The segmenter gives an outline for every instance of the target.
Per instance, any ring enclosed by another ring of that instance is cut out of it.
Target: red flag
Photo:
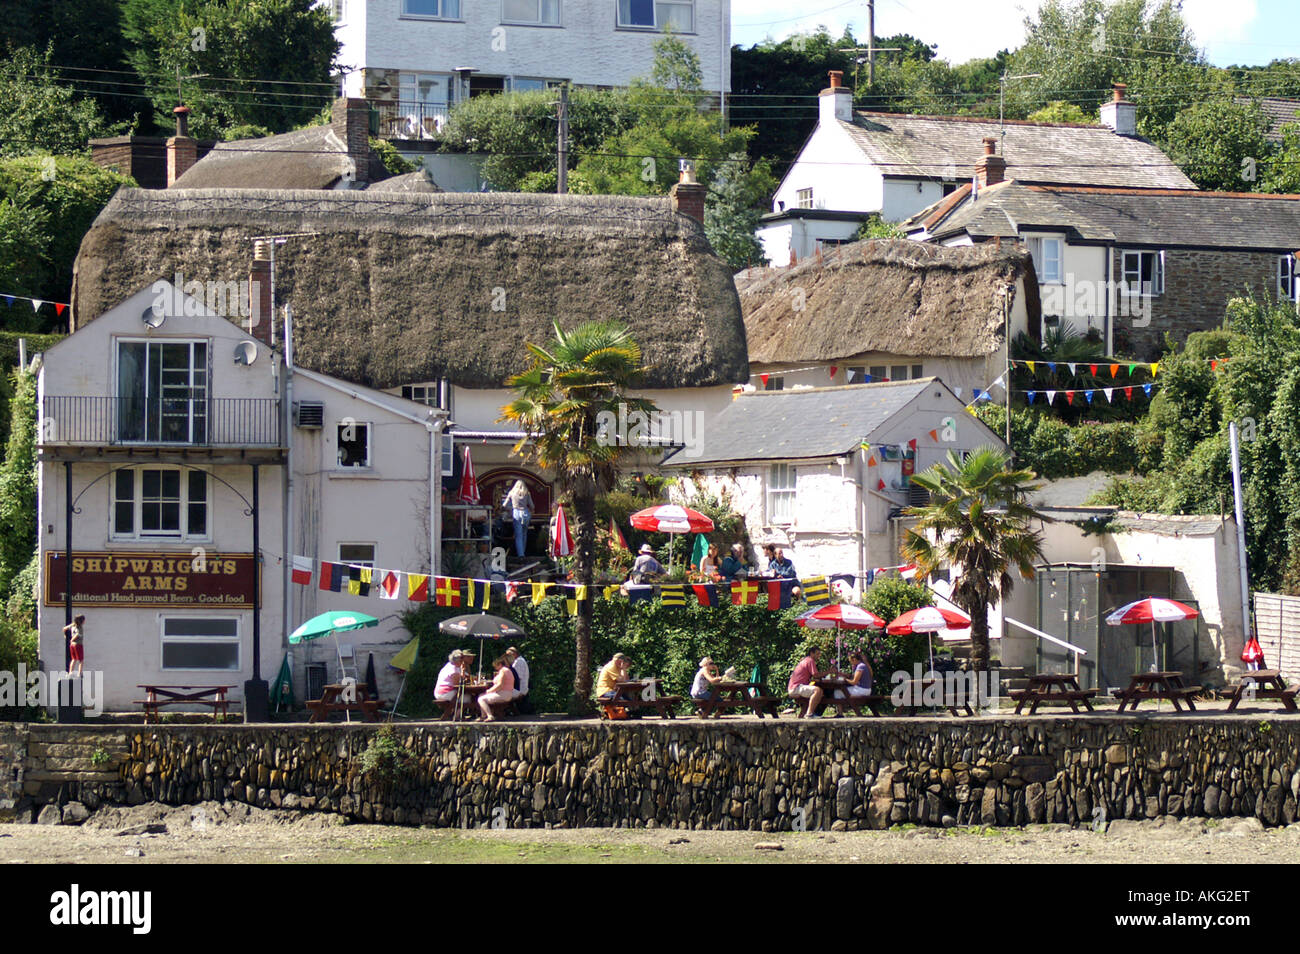
[[[938,441],[938,433],[937,429],[933,429],[929,431],[930,438],[934,441]]]
[[[1089,364],[1090,372],[1093,376],[1096,376],[1098,372],[1098,365],[1094,364]]]
[[[312,560],[308,557],[298,556],[294,555],[292,559],[292,572],[291,579],[294,584],[305,585],[310,585],[313,566]]]
[[[1123,389],[1125,393],[1126,399],[1131,400],[1132,396],[1133,388],[1130,386]]]
[[[1067,403],[1072,405],[1073,401],[1074,391],[1070,390],[1064,392],[1067,400]]]
[[[732,582],[732,601],[734,605],[751,604],[756,603],[760,588],[759,583],[744,579]]]
[[[408,599],[413,602],[427,602],[429,589],[429,575],[408,573]]]
[[[64,303],[54,303],[56,310],[56,316],[61,317],[64,311],[67,309],[68,305]]]
[[[610,544],[612,550],[628,550],[628,546],[624,537],[614,518],[611,517],[610,530],[610,535],[611,539]]]
[[[475,472],[468,445],[465,450],[461,481],[458,491],[458,499],[461,504],[476,505],[480,503],[480,494]]]
[[[909,449],[915,451],[917,448],[917,441],[914,437],[907,442]]]
[[[833,379],[838,369],[837,366],[830,366],[830,371],[829,376]]]
[[[461,606],[462,589],[460,578],[436,577],[435,601],[437,606],[446,606],[457,607]]]
[[[1211,362],[1211,371],[1217,371],[1218,367],[1218,360],[1214,358]]]
[[[882,491],[886,489],[886,485],[883,479],[878,480],[878,485],[877,489]]]
[[[769,379],[769,374],[763,373],[759,375],[762,384],[765,388]]]

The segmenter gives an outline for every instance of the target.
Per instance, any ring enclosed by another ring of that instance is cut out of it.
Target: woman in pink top
[[[494,681],[487,691],[480,695],[478,702],[484,721],[499,721],[492,714],[491,705],[509,702],[513,697],[513,693],[515,689],[513,671],[508,667],[505,657],[499,657],[492,662],[495,672]]]

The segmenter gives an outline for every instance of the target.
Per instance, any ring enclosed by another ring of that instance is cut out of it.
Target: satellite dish
[[[237,344],[234,349],[234,363],[238,365],[251,365],[255,360],[257,356],[257,349],[256,344],[252,341],[245,340]]]
[[[157,328],[161,326],[166,316],[162,309],[156,305],[152,305],[142,313],[142,320],[145,325],[151,328]]]

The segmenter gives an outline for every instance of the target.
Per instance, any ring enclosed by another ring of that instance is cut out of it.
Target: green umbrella
[[[293,645],[331,635],[335,635],[336,653],[341,679],[343,674],[343,662],[337,636],[338,632],[378,626],[379,619],[361,613],[346,611],[331,611],[314,617],[301,625],[289,636],[289,643]]]

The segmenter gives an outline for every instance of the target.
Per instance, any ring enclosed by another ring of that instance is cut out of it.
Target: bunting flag
[[[932,441],[938,442],[938,429],[932,429],[928,432]]]
[[[461,580],[447,577],[435,577],[435,605],[443,607],[460,607],[462,603],[462,593]]]
[[[962,388],[958,387],[953,389],[956,397],[960,400],[962,393]]]
[[[588,599],[588,589],[586,585],[582,584],[574,584],[576,585],[563,587],[571,594],[565,599],[567,615],[574,616],[578,615],[579,608],[579,604]]]
[[[869,453],[868,460],[868,466],[871,467],[877,466],[877,459],[873,453]]]
[[[769,379],[769,374],[765,373],[759,374],[760,380],[764,387],[766,387]]]
[[[68,307],[68,305],[64,303],[54,303],[56,311],[56,316],[61,317],[63,313]]]
[[[31,299],[33,311],[38,311],[39,309],[45,302],[44,300],[36,299]]]
[[[1069,367],[1070,373],[1072,376],[1077,374],[1077,367],[1076,363],[1068,363],[1067,366]]]
[[[1064,392],[1068,404],[1071,405],[1073,404],[1073,397],[1075,392],[1072,390],[1068,390]]]
[[[1050,373],[1055,373],[1056,369],[1056,363],[1052,362],[1047,362]]]
[[[619,595],[621,591],[621,586],[618,584],[612,584],[604,587],[602,591],[603,598],[607,599],[612,599]]]
[[[322,561],[321,566],[319,584],[319,589],[335,592],[341,592],[346,574],[346,568],[341,564],[326,562]]]
[[[846,378],[849,383],[853,383],[856,376],[856,371],[850,367],[846,372]]]
[[[485,611],[489,609],[491,597],[491,586],[489,581],[483,580],[467,580],[465,588],[465,594],[467,598],[467,605]]]
[[[1090,374],[1095,377],[1098,372],[1098,364],[1089,364]]]
[[[918,440],[914,438],[907,441],[907,445],[910,450],[915,451],[917,448]]]
[[[348,565],[348,592],[352,595],[365,597],[369,596],[372,579],[372,568],[358,565]]]
[[[877,490],[882,491],[886,489],[886,485],[884,479],[878,479]]]
[[[851,592],[854,588],[856,580],[855,574],[843,573],[832,574],[830,578],[830,585],[838,589],[837,584],[841,586],[846,586]]]
[[[732,582],[731,593],[733,605],[744,605],[756,603],[760,588],[759,583],[745,579]]]
[[[764,587],[767,597],[767,609],[772,610],[787,608],[791,605],[793,588],[795,581],[790,579],[765,581]]]
[[[1031,404],[1034,402],[1036,395],[1036,391],[1031,390],[1026,392],[1027,398],[1027,403]]]
[[[1102,389],[1107,399],[1108,403],[1113,403],[1113,387],[1108,387]]]
[[[628,548],[626,541],[614,518],[611,516],[610,529],[610,546],[612,550],[617,551],[621,550],[626,551]]]
[[[1084,393],[1087,401],[1090,406],[1093,402],[1094,390],[1085,390]]]
[[[692,584],[692,590],[699,605],[703,606],[714,607],[719,606],[718,597],[718,588],[716,584],[710,583],[705,584]]]
[[[1133,389],[1130,385],[1123,388],[1125,395],[1126,399],[1132,400],[1132,395]]]
[[[508,581],[505,585],[505,599],[507,603],[513,603],[516,598],[520,595],[520,584],[515,581]]]
[[[407,573],[408,599],[413,602],[427,602],[429,594],[429,576],[424,574]]]
[[[399,574],[395,571],[389,570],[377,571],[379,578],[379,595],[381,599],[394,600],[399,598],[401,591]]]
[[[662,584],[660,594],[662,603],[667,606],[673,606],[686,607],[686,599],[685,586],[682,584]]]
[[[1152,384],[1149,383],[1142,385],[1145,394],[1149,397],[1152,392]]]
[[[1129,363],[1128,366],[1128,374],[1131,378],[1137,366],[1136,363]]]
[[[3,295],[2,297],[5,301],[7,307],[12,307],[13,303],[16,297],[12,295]]]
[[[919,568],[913,564],[908,564],[897,568],[901,577],[906,580],[912,580],[919,574]]]
[[[833,379],[838,369],[838,366],[830,366],[829,371],[829,377]]]
[[[1116,377],[1120,366],[1116,363],[1112,363],[1109,367],[1110,373],[1113,380]]]
[[[973,398],[976,403],[980,400],[984,393],[980,388],[974,388],[973,391]]]
[[[1211,359],[1211,368],[1212,372],[1217,371],[1218,369],[1218,359]]]
[[[809,605],[814,606],[824,605],[830,603],[830,591],[828,582],[824,576],[815,576],[800,581],[801,588],[805,599]]]
[[[646,602],[650,601],[653,590],[653,586],[646,584],[635,584],[626,586],[629,603]]]
[[[1027,361],[1025,363],[1031,373],[1035,372],[1035,361]]]
[[[532,594],[531,601],[534,606],[541,604],[546,598],[550,590],[555,584],[543,582],[534,582],[532,585]]]
[[[313,568],[313,562],[310,557],[294,555],[292,559],[292,573],[291,578],[293,583],[301,585],[310,585]],[[322,564],[323,571],[326,564]]]
[[[1056,395],[1056,391],[1052,390],[1044,391],[1049,406],[1053,404]]]

